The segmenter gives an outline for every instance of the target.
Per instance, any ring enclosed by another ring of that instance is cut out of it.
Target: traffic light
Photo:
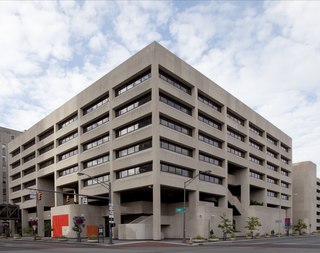
[[[41,200],[42,198],[42,193],[40,192],[38,192],[38,200]]]
[[[69,204],[70,202],[70,196],[68,194],[66,197],[66,203]]]

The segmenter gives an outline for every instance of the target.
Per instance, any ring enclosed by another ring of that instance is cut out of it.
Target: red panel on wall
[[[65,226],[69,226],[68,218],[68,214],[65,214],[61,215],[57,215],[52,217],[53,231],[53,237],[60,237],[62,234],[62,227]]]

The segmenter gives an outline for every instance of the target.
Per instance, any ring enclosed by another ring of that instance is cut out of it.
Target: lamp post
[[[197,174],[192,178],[191,178],[184,182],[183,197],[183,238],[182,242],[185,243],[186,243],[186,187],[194,181],[200,174],[200,172]],[[212,171],[210,171],[205,171],[205,173],[208,173]]]
[[[108,185],[106,182],[99,181],[98,179],[94,178],[91,176],[87,174],[82,172],[78,172],[77,175],[80,176],[84,175],[88,177],[93,180],[94,180],[99,184],[105,188],[109,191],[109,211],[109,221],[108,225],[109,233],[109,244],[113,244],[112,239],[112,225],[114,222],[113,217],[114,219],[113,212],[113,208],[111,192],[112,188],[111,187],[111,182],[109,177]]]

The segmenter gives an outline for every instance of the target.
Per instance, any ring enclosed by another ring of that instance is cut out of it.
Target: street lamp
[[[100,181],[96,178],[94,178],[91,176],[87,174],[82,172],[78,172],[77,174],[78,176],[82,176],[84,175],[88,177],[93,180],[94,180],[99,184],[105,188],[109,191],[109,200],[108,198],[109,204],[109,221],[108,225],[109,233],[109,244],[113,244],[112,239],[112,225],[114,221],[113,220],[113,209],[111,193],[112,188],[111,187],[111,182],[109,177],[108,185],[106,182]]]
[[[191,178],[184,182],[183,199],[183,243],[186,243],[186,187],[194,181],[200,174],[200,172],[197,174],[192,178]],[[212,171],[205,171],[205,173],[209,173]]]

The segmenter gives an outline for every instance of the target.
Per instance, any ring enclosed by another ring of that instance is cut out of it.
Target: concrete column
[[[41,201],[38,201],[37,212],[38,224],[37,233],[38,235],[43,237],[44,235],[44,209],[42,204]]]
[[[24,231],[22,230],[26,227],[30,227],[29,226],[28,211],[26,209],[22,209],[21,212],[21,222],[22,232]]]
[[[161,240],[161,189],[160,184],[154,184],[153,187],[153,240]]]
[[[116,226],[114,227],[113,234],[114,238],[117,239],[118,237],[118,230],[119,226],[121,223],[121,215],[120,211],[121,207],[120,200],[120,193],[113,193],[112,202],[113,200],[114,212],[114,219]]]

